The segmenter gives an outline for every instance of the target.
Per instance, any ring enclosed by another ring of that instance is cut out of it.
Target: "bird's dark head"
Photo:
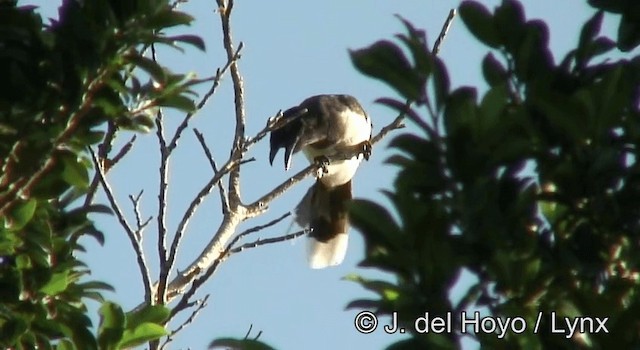
[[[299,117],[302,111],[304,110],[299,107],[293,107],[284,112],[282,121],[286,123],[285,125],[276,129],[271,131],[270,136],[270,154],[269,156],[270,164],[273,165],[273,161],[280,148],[285,148],[284,161],[284,165],[286,170],[290,168],[292,154],[296,151],[296,147],[300,139],[303,130],[303,125]],[[296,118],[293,120],[287,120],[287,118]]]

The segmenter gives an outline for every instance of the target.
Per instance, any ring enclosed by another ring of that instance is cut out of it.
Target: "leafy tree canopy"
[[[87,193],[91,163],[87,155],[87,147],[101,141],[105,134],[124,128],[144,131],[154,126],[155,107],[163,106],[189,110],[193,108],[189,87],[197,82],[188,76],[173,73],[142,54],[152,43],[178,47],[186,43],[204,49],[203,41],[195,36],[164,36],[163,29],[191,23],[191,17],[172,8],[166,0],[102,0],[82,1],[68,0],[62,2],[57,19],[46,25],[33,7],[18,7],[15,1],[0,1],[0,75],[3,83],[0,87],[0,256],[0,347],[23,349],[96,349],[108,349],[139,344],[166,334],[162,322],[169,315],[164,307],[154,306],[126,314],[115,304],[105,302],[100,310],[102,323],[97,335],[93,334],[85,303],[87,298],[103,301],[100,292],[111,287],[103,283],[79,280],[90,271],[73,254],[82,248],[77,242],[82,235],[91,234],[100,242],[105,239],[86,216],[93,212],[110,212],[105,206],[89,204],[78,206],[78,200]]]
[[[394,349],[459,348],[461,334],[471,335],[485,348],[631,348],[640,345],[639,257],[640,169],[637,162],[640,139],[639,89],[640,83],[640,59],[613,59],[613,49],[632,50],[640,43],[637,16],[640,4],[633,1],[589,1],[600,10],[583,26],[577,46],[555,63],[548,47],[549,31],[544,21],[527,19],[519,1],[506,0],[491,12],[478,2],[465,1],[459,9],[463,22],[477,39],[491,49],[480,65],[489,88],[481,97],[474,87],[463,87],[450,91],[446,65],[427,48],[424,34],[405,21],[407,33],[399,36],[399,44],[382,40],[367,48],[352,52],[353,63],[363,73],[383,81],[402,96],[402,100],[387,98],[378,101],[406,115],[420,129],[420,133],[399,135],[390,143],[396,153],[387,160],[400,169],[393,191],[386,192],[399,219],[395,219],[390,210],[369,201],[357,201],[352,210],[353,221],[366,238],[366,257],[360,265],[390,272],[396,277],[393,281],[371,280],[355,275],[350,278],[378,295],[378,299],[353,301],[349,307],[389,314],[397,310],[400,326],[411,332],[411,337],[388,347]],[[463,311],[474,312],[506,321],[519,317],[526,326],[522,333],[509,331],[500,338],[497,333],[473,332],[473,327],[461,328]],[[590,332],[572,336],[552,333],[552,325],[579,317],[606,319],[607,332],[597,332],[598,321]],[[453,333],[414,332],[414,321],[428,311],[432,317],[453,316]],[[605,11],[622,14],[617,41],[598,35]],[[477,278],[458,303],[449,298],[463,270],[470,272]],[[407,111],[404,100],[413,103]]]

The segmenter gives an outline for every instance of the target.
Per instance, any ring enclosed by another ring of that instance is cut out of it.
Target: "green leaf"
[[[636,1],[630,6],[634,7],[635,13],[635,17],[628,13],[623,14],[618,30],[618,48],[623,51],[628,52],[640,45],[640,24],[637,17],[640,17],[640,7]]]
[[[601,29],[602,22],[604,15],[602,11],[598,11],[596,14],[585,23],[581,31],[578,45],[578,49],[582,48],[586,48],[596,37],[599,33]]]
[[[522,4],[514,0],[504,0],[500,6],[496,8],[494,16],[494,23],[501,38],[503,44],[507,51],[513,55],[517,54],[521,45],[522,45],[525,34],[526,21]]]
[[[175,42],[180,42],[184,43],[189,44],[203,51],[205,51],[205,44],[202,38],[198,36],[194,35],[179,35],[175,36],[168,37],[166,38]]]
[[[405,102],[390,98],[379,98],[374,102],[381,104],[390,108],[398,113],[403,115],[410,120],[414,122],[427,132],[429,132],[431,128],[423,121],[417,112],[409,105]]]
[[[472,1],[465,1],[460,5],[459,10],[460,16],[469,30],[475,37],[486,45],[493,48],[499,48],[501,44],[500,36],[491,13],[483,5],[478,2]]]
[[[140,345],[149,341],[158,339],[163,336],[168,334],[164,327],[155,323],[147,322],[140,324],[132,330],[127,328],[122,335],[122,339],[119,345],[123,348],[132,347]]]
[[[444,109],[446,99],[449,94],[450,90],[450,82],[448,73],[445,65],[443,61],[439,58],[435,56],[434,62],[434,66],[432,78],[433,78],[433,85],[437,110],[438,112]]]
[[[186,112],[190,112],[194,111],[196,107],[194,101],[186,96],[180,95],[172,95],[174,96],[164,97],[158,100],[158,106],[171,107]]]
[[[363,287],[368,290],[374,292],[383,298],[384,300],[392,302],[397,300],[400,295],[400,292],[395,284],[386,281],[366,279],[358,275],[354,274],[349,274],[342,279],[358,283]]]
[[[425,35],[423,31],[417,29],[407,20],[398,15],[395,16],[405,25],[408,35],[397,34],[397,37],[404,42],[405,45],[409,50],[412,56],[415,66],[415,70],[423,74],[425,78],[430,75],[432,68],[432,60],[431,53],[427,45]]]
[[[362,299],[358,299],[350,302],[346,305],[345,309],[351,309],[370,310],[374,310],[378,309],[381,305],[380,301],[378,300]]]
[[[454,135],[459,128],[469,128],[477,122],[476,116],[475,105],[477,97],[477,93],[476,89],[468,87],[463,87],[456,90],[449,95],[446,105],[445,111],[444,124],[448,135]]]
[[[153,113],[149,113],[145,112],[137,114],[130,118],[131,123],[130,128],[134,130],[147,133],[154,129],[156,117]]]
[[[59,341],[56,347],[56,350],[76,350],[76,348],[74,344],[69,340],[67,339],[63,339]]]
[[[58,273],[53,274],[48,282],[44,286],[40,288],[40,291],[48,295],[56,295],[66,290],[68,286],[72,281],[69,277],[70,270],[66,270],[66,271]]]
[[[6,230],[2,230],[0,233],[0,256],[14,255],[16,251],[16,248],[22,245],[22,240],[17,237],[15,232],[13,232]]]
[[[62,177],[67,183],[80,189],[84,189],[88,188],[89,184],[89,178],[87,166],[74,154],[66,154],[61,157],[64,165],[64,168],[62,173]]]
[[[172,9],[168,7],[158,12],[146,21],[147,26],[153,29],[163,29],[181,25],[187,25],[191,23],[195,18],[186,13],[172,10]]]
[[[412,69],[411,65],[399,47],[390,41],[383,40],[375,43],[369,47],[360,50],[350,51],[351,60],[354,65],[361,73],[380,80],[386,83],[407,99],[414,101],[420,98],[425,79]]]
[[[115,289],[109,284],[104,282],[98,281],[88,281],[90,282],[79,283],[78,286],[86,290],[101,290],[115,292]]]
[[[132,329],[144,323],[154,323],[161,324],[167,320],[170,314],[170,310],[166,307],[161,305],[148,305],[143,308],[139,310],[135,310],[127,313],[126,322],[126,326],[128,329]]]
[[[484,58],[482,64],[482,69],[483,75],[485,79],[490,86],[494,86],[505,82],[508,78],[508,74],[506,70],[502,65],[495,57],[492,53],[488,53]]]
[[[19,269],[28,269],[32,267],[32,265],[31,258],[26,254],[21,254],[17,256],[16,261],[16,267]]]
[[[209,344],[209,349],[241,350],[275,350],[274,348],[264,343],[257,340],[249,339],[220,338],[213,341]]]
[[[99,313],[101,317],[100,325],[98,331],[98,343],[101,350],[106,350],[117,349],[123,337],[124,330],[125,316],[120,306],[112,302],[106,302],[99,308]]]
[[[155,82],[162,84],[166,81],[167,75],[166,71],[163,67],[153,60],[136,53],[131,55],[127,56],[127,60],[131,63],[145,71],[152,77]]]
[[[434,164],[438,164],[440,155],[440,153],[436,145],[432,142],[413,134],[406,133],[397,136],[392,139],[389,144],[389,147],[393,147],[403,151],[412,156],[414,160],[423,163]]]
[[[505,82],[504,84],[494,86],[487,92],[480,103],[481,121],[484,131],[490,131],[495,130],[504,123],[499,117],[509,101],[509,92]],[[494,135],[495,138],[498,135]]]
[[[13,230],[19,230],[23,228],[33,217],[37,205],[37,201],[33,198],[24,202],[20,202],[13,207],[7,221],[8,227]]]

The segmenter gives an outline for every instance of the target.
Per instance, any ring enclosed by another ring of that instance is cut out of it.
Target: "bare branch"
[[[441,29],[441,31],[439,35],[434,44],[432,51],[433,55],[437,55],[439,52],[442,44],[446,36],[454,18],[456,17],[457,13],[457,9],[454,8],[450,10],[449,14],[444,23]]]
[[[138,241],[142,244],[142,232],[150,222],[152,219],[151,215],[143,222],[141,218],[140,207],[139,209],[140,204],[140,200],[143,193],[143,189],[134,197],[133,195],[129,195],[129,198],[132,203],[133,208],[136,220],[137,229],[134,232],[136,235]]]
[[[256,241],[244,244],[238,247],[234,248],[230,250],[227,256],[237,253],[244,251],[242,250],[250,249],[269,244],[277,243],[286,241],[294,239],[304,235],[311,231],[308,229],[304,229],[293,233],[281,236],[270,238],[261,239],[257,239]]]
[[[311,175],[317,172],[320,167],[318,164],[313,163],[283,182],[272,190],[247,206],[248,215],[252,217],[260,214],[268,209],[268,205],[275,199],[279,197],[299,182]]]
[[[235,239],[233,239],[237,242],[244,237],[252,233],[260,231],[264,229],[275,225],[284,219],[290,216],[292,212],[287,212],[278,218],[271,221],[266,224],[262,225],[259,225],[252,228],[248,229],[237,235]]]
[[[216,163],[208,146],[207,145],[203,135],[198,129],[193,129],[194,133],[205,153],[209,161],[211,167],[214,173],[215,174],[219,172]],[[222,215],[226,215],[229,211],[229,204],[225,189],[222,185],[221,181],[218,181],[216,184],[219,190],[221,202],[222,210]]]
[[[93,161],[94,165],[99,176],[100,181],[109,201],[111,207],[123,228],[127,234],[136,255],[138,265],[143,282],[143,284],[146,304],[151,304],[151,288],[150,275],[142,247],[141,243],[137,238],[131,227],[128,223],[122,211],[113,194],[113,192],[109,184],[106,180],[102,166],[98,158],[93,150],[89,148]]]
[[[236,123],[234,139],[232,149],[232,159],[237,160],[242,159],[244,147],[243,144],[245,136],[245,128],[246,120],[244,106],[244,91],[242,78],[239,71],[237,60],[233,60],[234,52],[230,22],[230,18],[234,4],[234,0],[217,0],[222,27],[224,48],[227,54],[228,61],[232,61],[230,68],[234,92],[235,114]],[[241,205],[240,194],[240,166],[230,171],[229,178],[229,200],[232,211]]]
[[[161,108],[158,112],[156,120],[157,136],[161,156],[159,172],[158,206],[157,223],[158,227],[157,246],[160,271],[159,283],[156,296],[158,304],[165,304],[166,300],[165,292],[167,287],[167,282],[170,269],[167,263],[168,257],[166,245],[166,239],[167,233],[166,220],[168,181],[168,166],[170,154],[167,148],[166,140],[164,135],[163,114]]]
[[[203,187],[192,201],[183,216],[174,235],[167,260],[166,266],[169,271],[173,268],[178,249],[183,235],[190,220],[206,196],[210,193],[214,186],[220,185],[222,177],[232,169],[231,160],[227,161],[222,171],[217,171],[214,160],[202,134],[196,128],[194,131],[209,160],[211,165],[214,170],[214,174],[207,184]],[[228,207],[226,200],[223,200],[223,208]],[[220,196],[224,196],[222,192]],[[239,166],[240,164],[234,165]]]
[[[131,138],[120,150],[115,156],[111,159],[110,166],[113,166],[117,164],[132,148],[138,136],[134,134]]]
[[[108,122],[107,131],[105,134],[103,141],[98,147],[98,159],[103,160],[107,159],[108,155],[111,151],[113,142],[114,141],[117,129],[114,122]],[[90,205],[93,201],[97,188],[100,183],[99,178],[99,174],[96,172],[94,175],[86,195],[85,200],[83,205],[86,206]],[[105,169],[105,173],[107,173],[109,169]]]
[[[190,316],[179,326],[175,329],[171,331],[163,343],[160,349],[165,349],[166,345],[173,341],[173,337],[193,322],[198,315],[208,304],[207,304],[210,294],[206,294],[204,298],[197,300],[189,305],[196,307],[192,312]]]
[[[231,65],[240,58],[240,52],[244,46],[241,44],[230,59],[226,63],[222,68],[218,68],[212,84],[210,88],[196,106],[195,110],[188,113],[177,128],[168,146],[168,151],[171,153],[175,149],[180,138],[183,132],[188,126],[188,124],[192,117],[205,106],[208,101],[214,94],[216,92],[222,78]]]
[[[379,133],[374,136],[371,140],[371,144],[373,145],[378,142],[382,139],[390,132],[397,129],[404,128],[404,124],[403,121],[406,113],[400,113],[392,122],[381,129]],[[410,106],[407,104],[407,108]]]

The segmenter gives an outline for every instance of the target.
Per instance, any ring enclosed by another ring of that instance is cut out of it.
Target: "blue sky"
[[[253,135],[265,125],[267,118],[317,93],[348,93],[358,98],[373,120],[375,132],[395,118],[394,112],[373,103],[376,98],[396,95],[383,84],[360,75],[349,62],[348,50],[367,46],[379,39],[389,39],[404,28],[393,14],[399,14],[426,31],[431,45],[450,9],[458,5],[458,1],[436,0],[383,1],[379,0],[273,1],[237,0],[232,19],[235,42],[245,43],[239,66],[244,79],[248,136]],[[357,311],[343,309],[350,300],[371,296],[356,284],[341,279],[352,272],[375,278],[381,273],[356,267],[363,256],[363,242],[360,234],[352,229],[346,261],[338,267],[315,271],[306,266],[304,239],[251,249],[228,259],[198,295],[210,294],[209,305],[192,324],[178,335],[171,348],[203,349],[214,338],[224,336],[242,337],[253,324],[253,335],[262,330],[261,339],[280,349],[380,349],[401,338],[378,331],[367,335],[359,334],[352,325]],[[88,238],[84,243],[89,252],[81,257],[92,268],[94,278],[110,282],[117,290],[105,296],[130,309],[143,300],[142,287],[132,248],[113,216],[95,218],[108,239],[103,248]],[[194,33],[203,37],[208,45],[205,53],[189,48],[183,54],[174,50],[159,50],[160,61],[178,72],[193,71],[200,77],[211,76],[226,60],[221,44],[221,29],[214,2],[193,0],[180,7],[197,18],[191,27],[178,29],[179,33]],[[144,216],[157,214],[158,150],[153,133],[139,136],[134,150],[108,177],[122,206],[133,221],[128,195],[144,190],[141,209]],[[175,229],[185,208],[212,173],[191,131],[185,133],[171,164],[168,216],[169,229]],[[576,43],[581,24],[595,12],[579,0],[524,0],[527,18],[542,18],[550,25],[550,45],[556,62]],[[471,85],[483,87],[480,65],[481,59],[488,50],[477,43],[457,17],[441,50],[441,56],[447,65],[453,86]],[[233,107],[231,79],[226,75],[218,92],[191,124],[203,132],[217,160],[222,163],[227,157],[232,137]],[[242,198],[248,203],[308,164],[302,155],[294,156],[292,169],[286,174],[279,159],[274,167],[268,166],[268,142],[261,142],[248,153],[258,161],[245,165],[242,174]],[[217,193],[213,192],[192,221],[180,251],[176,268],[183,269],[199,254],[220,223],[220,207]],[[382,142],[375,147],[370,161],[362,164],[354,182],[355,196],[386,203],[380,191],[391,187],[396,169],[382,163],[391,153]],[[313,181],[308,179],[271,205],[266,214],[243,224],[240,230],[267,222],[292,209]],[[154,221],[145,233],[145,247],[151,266],[157,265],[155,246],[157,228]],[[40,5],[45,17],[55,17],[58,1],[31,0],[20,3]],[[256,235],[251,240],[286,233],[290,220]],[[616,32],[617,18],[608,16],[603,31],[612,38]],[[168,130],[184,115],[171,112],[167,114]],[[120,145],[133,135],[125,132],[120,135]],[[482,2],[492,8],[500,2],[495,0]],[[471,349],[477,347],[468,340],[464,347]]]

